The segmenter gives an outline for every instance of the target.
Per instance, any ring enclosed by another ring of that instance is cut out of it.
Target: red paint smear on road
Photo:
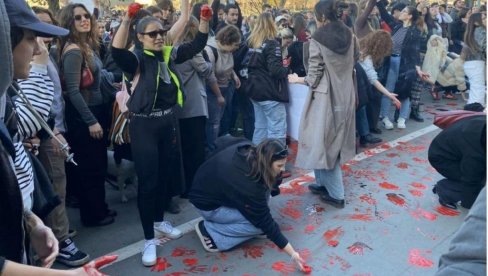
[[[390,158],[398,157],[400,155],[397,153],[389,153],[385,155]]]
[[[448,216],[457,216],[461,213],[459,211],[442,206],[438,206],[436,209],[437,212],[443,215]]]
[[[242,248],[244,252],[244,257],[248,258],[249,257],[254,259],[262,257],[264,255],[263,250],[263,246],[255,245],[246,245],[242,247]]]
[[[385,149],[391,149],[391,146],[387,143],[385,143],[381,145],[380,148]]]
[[[312,267],[309,266],[304,264],[303,267],[303,273],[306,274],[311,274],[312,270]]]
[[[428,160],[419,158],[418,157],[414,157],[413,160],[418,163],[428,163]]]
[[[316,227],[317,226],[311,225],[307,225],[305,228],[305,232],[306,234],[310,234],[315,231]]]
[[[339,241],[335,240],[331,240],[327,242],[327,245],[331,247],[337,247],[339,243]]]
[[[219,267],[217,265],[213,265],[211,269],[211,272],[216,273],[219,271]]]
[[[339,227],[332,229],[327,230],[323,235],[323,236],[327,242],[328,241],[336,239],[340,237],[344,234],[344,229],[343,231],[342,226],[339,226]]]
[[[377,162],[383,165],[387,166],[391,164],[391,161],[389,160],[380,160]]]
[[[189,258],[187,259],[183,259],[182,263],[183,262],[186,266],[196,266],[198,264],[199,260],[195,258]]]
[[[209,271],[208,266],[206,265],[195,265],[197,266],[193,266],[188,269],[185,270],[192,273],[208,273]]]
[[[286,187],[280,188],[281,193],[283,194],[287,194],[300,196],[305,194],[306,193],[308,189],[303,185],[301,184],[306,183],[307,183],[315,181],[315,178],[311,176],[305,175],[303,175],[299,177],[290,182],[290,187]]]
[[[293,264],[282,261],[278,261],[272,264],[272,269],[276,271],[280,272],[286,275],[286,274],[294,272],[296,269],[295,270],[295,265]]]
[[[416,190],[409,190],[410,194],[412,194],[414,196],[418,197],[422,197],[424,195],[422,191]]]
[[[377,203],[377,201],[373,198],[366,194],[364,194],[359,197],[359,199],[363,202],[365,202],[371,205],[376,205]]]
[[[372,214],[353,214],[351,215],[347,215],[343,218],[350,220],[370,221],[374,220],[372,219],[374,218],[370,215]]]
[[[409,164],[404,162],[402,162],[397,164],[396,163],[396,167],[400,168],[401,169],[407,169],[409,168]]]
[[[349,175],[353,173],[353,171],[350,165],[346,164],[345,164],[341,166],[341,170],[343,171],[344,175]]]
[[[400,190],[400,188],[398,186],[391,183],[385,182],[383,182],[379,184],[379,186],[385,189],[394,190]]]
[[[371,250],[373,249],[364,243],[362,242],[356,242],[347,248],[350,253],[356,255],[364,255],[364,250],[367,249]]]
[[[188,273],[184,272],[172,272],[174,273],[165,274],[165,276],[178,276],[189,275]]]
[[[152,265],[151,271],[160,272],[164,271],[168,268],[172,266],[171,264],[167,262],[166,258],[157,257],[156,263],[153,267]]]
[[[414,183],[410,184],[412,187],[424,190],[427,189],[427,186],[421,183],[416,182],[412,182]]]
[[[414,154],[419,152],[424,151],[426,150],[426,146],[410,146],[406,144],[408,143],[404,143],[404,145],[398,147],[398,150]]]
[[[344,271],[345,271],[351,268],[351,264],[348,262],[343,258],[339,256],[334,254],[335,255],[328,255],[329,259],[329,263],[330,265],[334,265],[336,260],[338,262],[339,262],[341,266],[341,270]]]
[[[299,205],[303,203],[299,200],[288,200],[285,207],[281,209],[280,210],[281,214],[285,216],[289,217],[295,220],[296,220],[302,217],[302,212],[296,208]]]
[[[427,211],[419,207],[417,207],[417,209],[409,212],[414,218],[424,218],[428,220],[433,221],[437,219],[437,215],[433,213]]]
[[[418,267],[422,267],[426,268],[433,267],[433,261],[430,260],[423,256],[421,254],[430,253],[430,251],[422,251],[418,249],[412,249],[410,251],[408,260],[410,264]]]
[[[302,258],[303,259],[306,261],[307,261],[311,254],[311,252],[308,248],[304,248],[306,249],[300,250],[298,251],[300,255]]]
[[[195,250],[188,249],[184,247],[176,247],[172,252],[171,256],[173,257],[190,256],[197,254]]]
[[[446,105],[451,106],[457,106],[458,104],[454,102],[448,102],[450,103],[446,103]]]
[[[405,199],[394,193],[390,193],[386,194],[388,200],[394,204],[399,206],[404,207],[406,206],[406,202]]]

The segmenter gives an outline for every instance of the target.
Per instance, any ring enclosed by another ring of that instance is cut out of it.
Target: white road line
[[[428,133],[434,131],[438,129],[438,127],[432,125],[425,128],[416,131],[401,137],[395,140],[385,143],[356,155],[353,160],[356,161],[361,161],[393,148],[401,144],[412,140]],[[144,239],[127,246],[114,251],[105,255],[119,255],[118,259],[114,262],[106,266],[112,265],[115,263],[120,262],[133,256],[140,253],[142,248],[144,244]],[[199,217],[197,218],[182,224],[176,227],[184,234],[186,234],[194,230],[195,225],[203,218]],[[289,187],[291,182],[296,179],[292,179],[280,185],[283,187]],[[315,177],[314,176],[314,172],[312,171],[304,175]],[[305,182],[299,183],[300,185],[305,184]],[[167,239],[161,242],[166,243]]]

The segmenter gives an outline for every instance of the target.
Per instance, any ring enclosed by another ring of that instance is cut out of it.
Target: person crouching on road
[[[216,252],[228,250],[248,240],[264,234],[280,248],[290,255],[302,270],[304,262],[282,233],[271,215],[268,203],[271,194],[276,196],[278,189],[276,184],[281,182],[279,175],[284,170],[288,154],[286,145],[277,139],[267,139],[256,146],[249,141],[242,138],[235,138],[228,136],[224,136],[216,140],[217,147],[213,155],[200,167],[195,176],[189,195],[190,202],[195,206],[204,219],[194,226],[205,250],[209,252]]]

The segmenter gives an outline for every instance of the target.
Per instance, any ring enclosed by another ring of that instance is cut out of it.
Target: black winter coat
[[[280,45],[277,40],[267,40],[263,43],[262,47],[257,49],[249,48],[249,54],[250,58],[248,66],[248,74],[247,93],[250,98],[256,101],[269,101],[288,102],[289,100],[288,82],[287,78],[288,72],[288,68],[284,67],[282,57]]]
[[[441,174],[449,180],[450,185],[457,185],[454,190],[462,190],[461,201],[469,208],[476,198],[479,192],[486,183],[486,115],[480,116],[474,116],[462,119],[448,127],[436,136],[429,147],[428,158],[432,166]]]
[[[417,79],[416,66],[421,66],[420,55],[421,43],[426,40],[422,36],[421,32],[413,22],[409,28],[403,42],[401,53],[400,67],[397,81],[393,92],[397,94],[399,99],[405,99],[410,97],[413,83]],[[397,21],[387,12],[383,2],[378,2],[377,4],[382,18],[392,30],[392,36],[403,26],[402,22]],[[385,64],[389,64],[389,59],[385,59]]]
[[[231,138],[221,137],[215,142],[222,145],[205,163],[200,166],[195,176],[189,196],[190,202],[198,209],[207,211],[214,210],[222,206],[236,209],[250,222],[256,227],[262,229],[263,233],[280,248],[284,248],[288,242],[271,215],[268,204],[268,200],[271,192],[263,182],[262,180],[256,181],[252,179],[248,176],[251,168],[247,157],[247,153],[252,143],[241,138]],[[220,143],[219,139],[225,139],[224,143]]]

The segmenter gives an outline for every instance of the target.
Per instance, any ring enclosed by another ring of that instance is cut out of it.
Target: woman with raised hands
[[[142,44],[142,49],[136,49],[132,52],[125,49],[132,13],[128,13],[124,18],[113,40],[112,49],[113,59],[124,72],[138,79],[137,85],[132,88],[133,92],[127,104],[130,121],[130,134],[132,153],[138,178],[138,206],[142,227],[144,231],[145,243],[142,252],[142,262],[146,267],[156,264],[156,247],[159,243],[155,238],[155,231],[172,239],[181,237],[183,233],[171,225],[168,221],[164,221],[164,209],[172,194],[169,185],[171,178],[170,163],[170,156],[175,138],[179,144],[178,122],[175,115],[176,109],[182,106],[184,101],[183,84],[174,64],[183,63],[202,51],[206,45],[212,12],[207,6],[203,6],[201,12],[198,32],[192,41],[173,46],[164,46],[164,41],[168,31],[168,26],[163,25],[159,19],[152,17],[143,18],[136,26],[137,38]]]

